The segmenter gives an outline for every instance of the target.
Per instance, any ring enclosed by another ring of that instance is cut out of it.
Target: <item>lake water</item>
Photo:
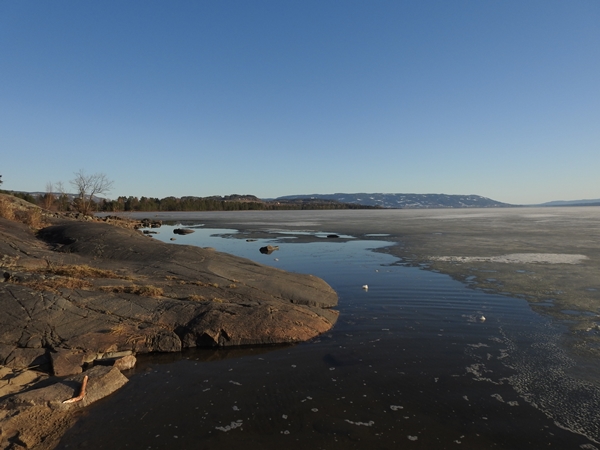
[[[140,355],[137,368],[126,373],[131,382],[115,394],[86,409],[77,425],[63,438],[59,448],[206,449],[248,448],[325,449],[475,449],[600,448],[599,408],[600,394],[596,380],[586,381],[572,372],[574,363],[559,346],[564,329],[532,311],[526,300],[476,291],[442,274],[408,266],[385,252],[385,236],[371,236],[366,240],[344,236],[339,239],[326,239],[329,230],[322,230],[316,242],[301,242],[302,233],[270,230],[271,238],[248,241],[235,230],[196,228],[192,235],[178,236],[174,243],[207,246],[287,270],[313,274],[326,280],[338,292],[340,317],[334,329],[314,340],[300,345],[218,350],[189,350],[180,354]],[[155,238],[170,242],[173,227],[163,226]],[[269,244],[281,247],[270,255],[261,254],[258,249]]]

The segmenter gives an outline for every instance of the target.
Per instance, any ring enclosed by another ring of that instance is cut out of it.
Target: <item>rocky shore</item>
[[[47,226],[37,230],[19,221],[0,218],[0,375],[0,448],[53,448],[82,408],[125,384],[128,379],[120,372],[135,362],[135,354],[153,352],[175,352],[192,347],[222,347],[300,342],[308,340],[330,329],[337,320],[337,294],[324,281],[313,276],[289,273],[209,249],[161,243],[141,234],[133,222],[121,221],[120,226],[91,219],[46,215]],[[85,375],[89,378],[84,399],[70,404],[62,401],[79,396]]]

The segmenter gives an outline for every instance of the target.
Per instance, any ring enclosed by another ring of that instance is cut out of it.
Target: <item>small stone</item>
[[[131,369],[135,367],[136,361],[137,361],[135,356],[131,355],[127,355],[122,357],[115,360],[114,367],[115,367],[122,371]]]

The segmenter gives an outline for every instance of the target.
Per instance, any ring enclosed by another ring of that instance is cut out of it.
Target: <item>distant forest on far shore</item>
[[[230,211],[253,210],[309,210],[332,209],[373,209],[368,206],[344,203],[332,200],[311,199],[311,198],[288,200],[274,200],[270,201],[262,200],[254,196],[242,195],[230,195],[232,196],[192,197],[194,196],[157,198],[143,197],[120,197],[115,200],[103,200],[98,203],[99,211]]]
[[[100,212],[143,211],[230,211],[253,210],[314,210],[337,209],[371,209],[375,207],[338,202],[340,201],[306,198],[287,200],[263,200],[251,195],[232,195],[228,196],[195,197],[193,196],[156,198],[148,197],[122,196],[114,200],[95,198],[90,203],[91,211]],[[80,198],[73,195],[62,193],[32,193],[5,191],[0,191],[18,197],[49,210],[62,211],[81,211]]]

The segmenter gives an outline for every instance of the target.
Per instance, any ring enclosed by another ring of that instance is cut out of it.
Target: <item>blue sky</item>
[[[70,181],[78,170],[104,173],[115,182],[109,197],[253,194],[264,198],[295,194],[351,192],[478,194],[508,203],[527,204],[556,200],[600,198],[600,2],[596,0],[556,1],[493,0],[393,1],[313,0],[233,1],[50,1],[4,0],[0,4],[0,164],[5,189],[44,192],[47,182]]]

